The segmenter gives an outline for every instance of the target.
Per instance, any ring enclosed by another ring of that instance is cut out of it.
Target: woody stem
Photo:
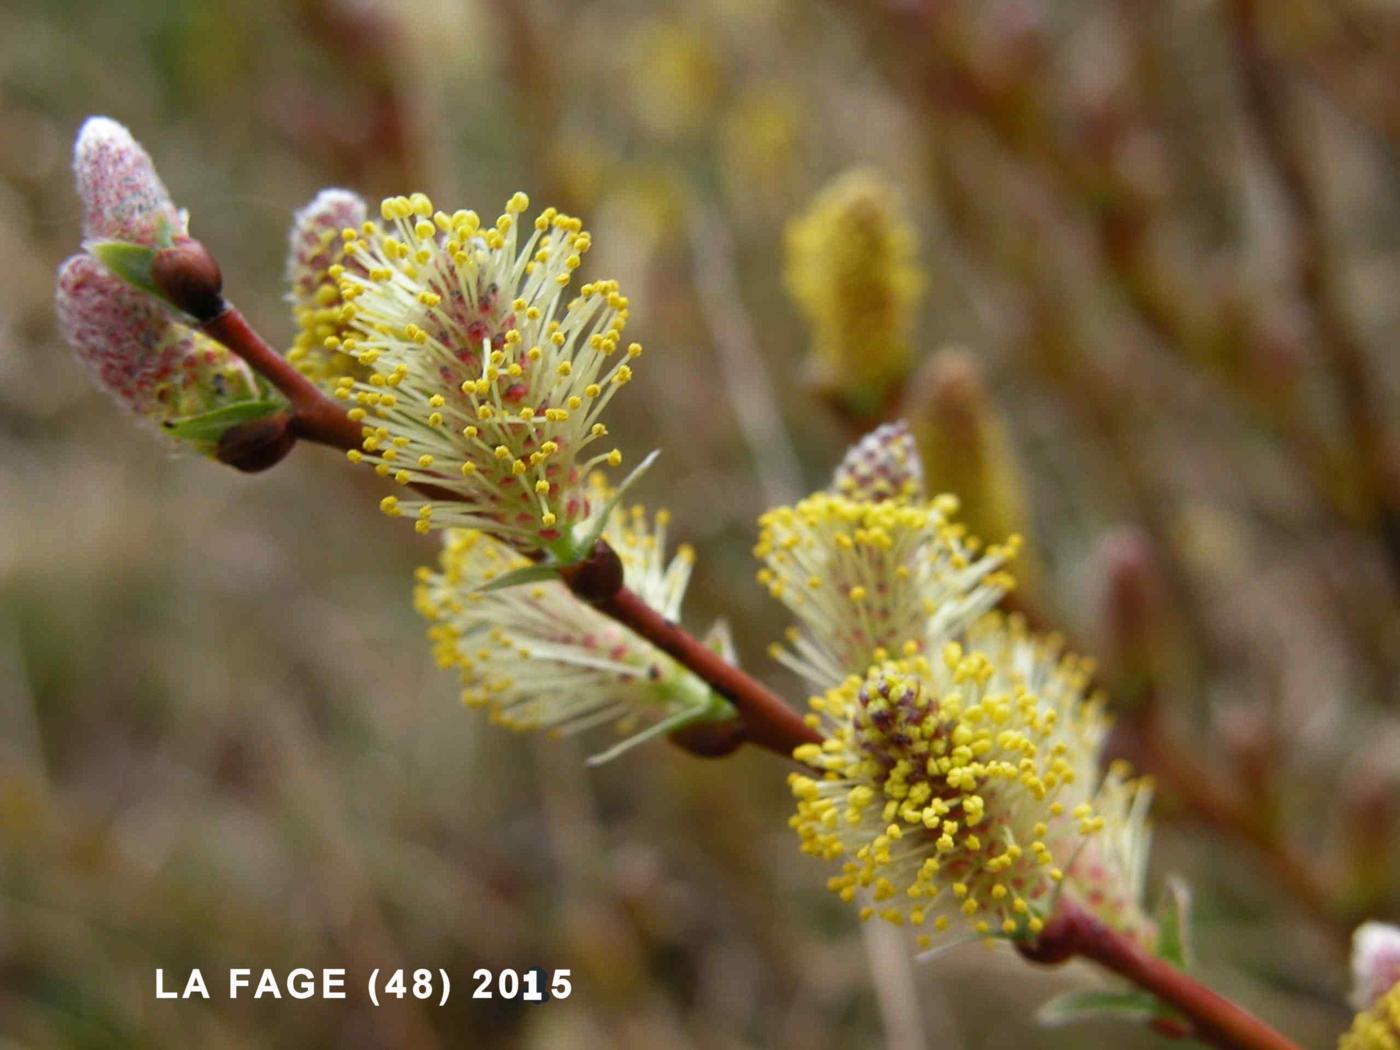
[[[1061,900],[1058,910],[1034,943],[1021,946],[1020,953],[1032,962],[1054,965],[1076,957],[1090,960],[1126,979],[1177,1009],[1190,1025],[1189,1035],[1221,1050],[1299,1050],[1298,1045],[1247,1011],[1151,953],[1071,901]]]
[[[579,597],[648,641],[686,667],[732,703],[743,720],[743,739],[788,757],[800,743],[819,743],[822,737],[773,691],[650,607],[638,595],[624,587],[601,599],[575,590]],[[361,426],[348,418],[345,409],[298,372],[254,331],[237,308],[226,303],[224,309],[202,326],[204,332],[230,349],[286,396],[293,408],[293,424],[299,437],[345,450],[361,446]],[[565,580],[573,586],[578,577]]]
[[[799,714],[770,689],[649,606],[638,594],[624,587],[609,597],[594,603],[596,608],[668,654],[733,703],[743,721],[746,740],[789,758],[794,748],[804,743],[820,743],[822,738]]]
[[[235,306],[225,303],[221,311],[201,325],[202,331],[231,350],[287,397],[293,409],[293,425],[299,437],[341,449],[359,448],[362,437],[361,427],[347,416],[346,411],[299,372],[258,335]]]

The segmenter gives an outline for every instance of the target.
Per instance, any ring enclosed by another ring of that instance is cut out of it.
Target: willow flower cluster
[[[792,507],[778,507],[762,515],[756,554],[764,563],[757,580],[793,611],[803,626],[788,632],[789,648],[775,648],[774,656],[815,686],[826,687],[911,644],[920,648],[931,623],[950,636],[993,605],[1012,582],[1003,567],[1020,546],[1018,537],[980,552],[953,517],[958,503],[952,496],[924,499],[918,458],[906,426],[902,423],[884,426],[853,447],[836,472],[832,489],[816,493]]]
[[[447,530],[438,572],[420,568],[415,595],[417,609],[430,622],[429,635],[439,667],[458,670],[465,705],[485,708],[495,723],[517,730],[545,729],[567,735],[610,723],[626,739],[594,760],[608,759],[639,742],[694,722],[733,715],[729,706],[694,675],[650,644],[578,599],[557,579],[492,590],[492,583],[532,564],[515,550],[480,530]],[[669,513],[662,509],[649,518],[641,506],[612,508],[602,535],[622,561],[626,585],[667,618],[677,621],[694,560],[693,550],[683,544],[668,560],[665,549]],[[727,656],[727,636],[721,628],[712,635]],[[599,503],[608,504],[607,492],[596,491]]]
[[[855,413],[872,414],[907,375],[912,365],[911,337],[924,276],[917,262],[914,229],[893,191],[877,172],[861,169],[842,175],[819,194],[806,213],[792,222],[787,230],[786,279],[789,291],[812,328],[811,375],[816,386]]]
[[[56,282],[55,305],[61,332],[98,385],[127,409],[202,452],[211,452],[218,430],[198,425],[201,417],[259,404],[264,395],[257,378],[240,359],[176,315],[168,306],[117,276],[102,260],[108,248],[150,250],[169,246],[187,238],[188,216],[174,205],[148,154],[122,125],[100,116],[84,123],[76,141],[73,166],[83,217],[84,252],[68,258],[60,267]]]
[[[349,456],[417,493],[386,498],[380,506],[389,516],[411,515],[419,531],[449,527],[482,529],[518,548],[569,555],[573,528],[591,515],[586,476],[596,467],[620,465],[622,453],[614,447],[588,454],[609,432],[599,417],[617,390],[628,382],[641,345],[621,342],[630,304],[612,280],[593,281],[566,295],[591,239],[578,220],[548,207],[529,224],[522,219],[529,200],[517,192],[494,223],[485,224],[472,210],[445,214],[421,194],[383,200],[379,219],[341,230],[340,259],[325,270],[334,285],[316,284],[301,315],[326,350],[348,356],[357,367],[335,367],[334,394],[350,403],[349,416],[363,425],[363,446]],[[307,273],[320,262],[318,237],[308,258]]]
[[[350,332],[348,322],[353,312],[347,311],[339,280],[332,276],[332,266],[341,275],[345,267],[355,268],[355,261],[345,259],[343,230],[361,228],[367,218],[367,206],[360,196],[348,190],[329,188],[321,191],[308,205],[295,214],[289,235],[286,280],[297,333],[286,357],[301,372],[327,389],[343,376],[362,378],[365,371],[353,356],[340,350]]]
[[[489,225],[472,211],[440,212],[424,194],[384,199],[375,222],[354,193],[327,189],[293,218],[286,275],[298,334],[287,357],[300,371],[345,403],[364,440],[347,455],[408,490],[380,503],[388,515],[412,515],[420,532],[445,529],[438,569],[420,570],[415,596],[440,665],[459,672],[463,701],[509,727],[571,733],[610,723],[624,738],[597,759],[698,721],[731,718],[734,710],[696,674],[575,595],[556,574],[599,536],[617,553],[626,585],[665,619],[677,620],[694,557],[687,547],[666,557],[666,514],[618,506],[622,491],[593,468],[620,463],[618,450],[589,451],[608,431],[600,417],[642,349],[622,341],[630,304],[611,280],[569,289],[591,241],[577,220],[549,207],[527,224],[522,193]],[[971,936],[1033,938],[1065,892],[1116,927],[1147,940],[1152,928],[1140,911],[1148,792],[1117,768],[1100,777],[1097,763],[1106,724],[1100,701],[1088,695],[1092,667],[991,609],[1009,587],[1018,537],[985,547],[956,520],[957,499],[925,496],[919,453],[905,425],[882,426],[851,448],[826,490],[760,518],[760,580],[798,619],[776,656],[815,688],[808,721],[824,738],[793,753],[810,771],[791,778],[802,849],[840,864],[830,888],[871,915],[937,932],[962,922]],[[122,245],[121,252],[71,259],[59,276],[59,311],[71,339],[111,388],[140,413],[169,420],[259,392],[248,369],[141,289],[152,253],[187,238],[187,216],[175,209],[147,156],[119,125],[96,121],[80,136],[77,167],[88,234]],[[824,315],[829,358],[865,362],[868,383],[894,370],[912,281],[903,235],[883,193],[855,175],[836,186],[794,233],[795,281],[814,308],[831,292],[840,310]],[[879,354],[855,347],[855,337],[877,337]],[[732,659],[721,632],[711,642]]]
[[[793,755],[812,770],[789,778],[798,809],[792,820],[804,851],[841,865],[827,885],[843,899],[859,903],[862,915],[914,926],[924,948],[938,931],[961,929],[964,935],[1025,940],[1037,934],[1065,892],[1115,927],[1147,941],[1154,933],[1139,904],[1145,870],[1147,790],[1117,766],[1101,778],[1097,765],[1107,726],[1100,699],[1088,696],[1091,664],[1062,653],[1057,639],[1036,637],[1016,618],[988,611],[1012,583],[1004,568],[1017,542],[983,549],[952,521],[955,500],[924,498],[911,463],[908,432],[902,426],[885,428],[853,449],[830,490],[764,516],[757,554],[766,562],[759,577],[801,622],[777,657],[821,691],[810,700],[810,722],[822,731],[824,743],[799,746]]]

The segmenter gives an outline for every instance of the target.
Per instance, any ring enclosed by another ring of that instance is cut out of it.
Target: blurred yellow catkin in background
[[[811,327],[812,343],[808,360],[809,373],[816,388],[842,410],[858,418],[874,419],[913,368],[912,340],[916,305],[926,279],[916,260],[916,235],[893,188],[874,170],[858,169],[838,177],[818,195],[806,212],[789,224],[786,241],[786,286]]]

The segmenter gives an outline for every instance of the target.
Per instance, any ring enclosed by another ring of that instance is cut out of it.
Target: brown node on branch
[[[1077,909],[1061,910],[1051,917],[1033,941],[1018,942],[1016,946],[1018,952],[1029,961],[1044,965],[1057,965],[1067,961],[1079,953],[1085,936],[1084,922]]]
[[[167,300],[203,324],[219,316],[226,309],[222,293],[222,278],[220,269],[212,254],[198,241],[186,240],[157,252],[152,262],[151,277],[153,282]]]
[[[605,540],[599,539],[587,557],[573,565],[560,569],[560,576],[573,594],[591,605],[597,605],[607,602],[618,594],[624,583],[624,570],[619,557]]]
[[[734,752],[745,743],[747,736],[743,722],[739,718],[724,721],[698,723],[677,730],[668,736],[671,743],[694,756],[705,758],[715,758],[724,757]]]
[[[237,424],[231,427],[219,437],[214,458],[243,472],[254,473],[270,468],[280,461],[291,451],[297,441],[290,413],[280,412],[275,414]]]

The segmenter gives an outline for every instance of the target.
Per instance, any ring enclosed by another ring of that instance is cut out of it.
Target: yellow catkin
[[[951,630],[989,606],[1013,583],[1002,566],[1017,552],[1017,539],[972,553],[963,527],[950,516],[957,502],[949,499],[866,502],[828,491],[811,495],[794,506],[774,508],[762,516],[755,554],[764,563],[757,579],[805,625],[792,647],[778,650],[781,662],[821,687],[886,655],[897,655],[908,643],[921,647],[931,615],[940,611],[940,621]]]
[[[347,241],[343,234],[347,228],[358,228],[366,218],[366,205],[357,195],[345,190],[327,189],[294,216],[289,238],[286,277],[297,332],[286,357],[298,370],[328,391],[343,376],[362,377],[364,372],[355,355],[355,340],[349,324],[350,315],[340,285],[345,267],[356,268],[356,264],[346,258]]]
[[[578,219],[547,207],[530,222],[523,216],[530,203],[523,193],[513,195],[493,224],[471,211],[442,212],[422,193],[382,200],[378,218],[342,230],[339,261],[331,267],[338,299],[338,351],[356,365],[331,380],[331,392],[362,416],[365,435],[360,461],[409,488],[400,501],[419,529],[478,528],[521,550],[557,549],[595,509],[585,479],[595,467],[620,466],[623,454],[615,448],[590,454],[589,446],[610,433],[600,417],[613,396],[629,382],[642,346],[622,340],[631,305],[614,280],[592,280],[570,290],[592,240]],[[420,497],[423,487],[443,493],[437,499]]]
[[[786,241],[786,280],[790,293],[809,324],[812,338],[810,373],[820,390],[857,415],[875,415],[910,372],[916,304],[925,279],[916,259],[916,242],[913,226],[895,194],[878,173],[858,169],[839,177],[819,194],[806,213],[789,223]]]
[[[1057,638],[1033,636],[1021,619],[988,611],[1011,584],[1003,564],[1016,553],[1017,539],[984,548],[955,520],[956,498],[923,496],[907,429],[888,425],[854,445],[836,472],[832,489],[763,514],[755,553],[763,564],[757,578],[800,622],[772,654],[815,686],[807,721],[824,739],[793,751],[809,771],[789,778],[797,809],[791,821],[804,851],[839,865],[827,886],[866,916],[923,929],[920,944],[951,928],[977,937],[1025,939],[1039,932],[1063,894],[1150,948],[1156,932],[1140,906],[1147,853],[1150,786],[1116,765],[1101,776],[1098,763],[1108,727],[1101,698],[1088,694],[1093,664],[1062,652]]]
[[[1337,1050],[1400,1050],[1400,984],[1397,984],[1375,1002],[1372,1006],[1355,1017],[1349,1030],[1340,1037]]]
[[[888,921],[926,926],[939,916],[981,935],[1024,940],[1042,928],[1059,892],[1068,892],[1115,926],[1149,939],[1152,927],[1139,908],[1145,841],[1146,791],[1116,774],[1100,783],[1096,764],[1107,726],[1099,701],[1085,698],[1086,666],[1027,634],[1020,624],[990,613],[967,630],[964,643],[948,642],[939,653],[876,664],[863,676],[852,675],[812,703],[827,737],[824,744],[799,746],[793,756],[819,773],[791,775],[790,785],[798,806],[792,822],[805,852],[841,865],[827,886],[845,901],[870,901]]]
[[[625,739],[604,754],[608,758],[662,730],[696,719],[732,717],[732,710],[701,681],[658,649],[575,597],[557,579],[494,590],[484,589],[508,573],[531,565],[530,560],[479,530],[448,530],[437,569],[418,569],[414,603],[425,619],[437,664],[458,673],[463,704],[485,710],[493,724],[520,731],[541,730],[570,733],[610,724]],[[603,534],[621,559],[627,584],[663,615],[677,620],[694,555],[685,545],[666,558],[666,511],[648,517],[640,507],[613,510]],[[604,502],[610,494],[594,479],[595,496]]]

